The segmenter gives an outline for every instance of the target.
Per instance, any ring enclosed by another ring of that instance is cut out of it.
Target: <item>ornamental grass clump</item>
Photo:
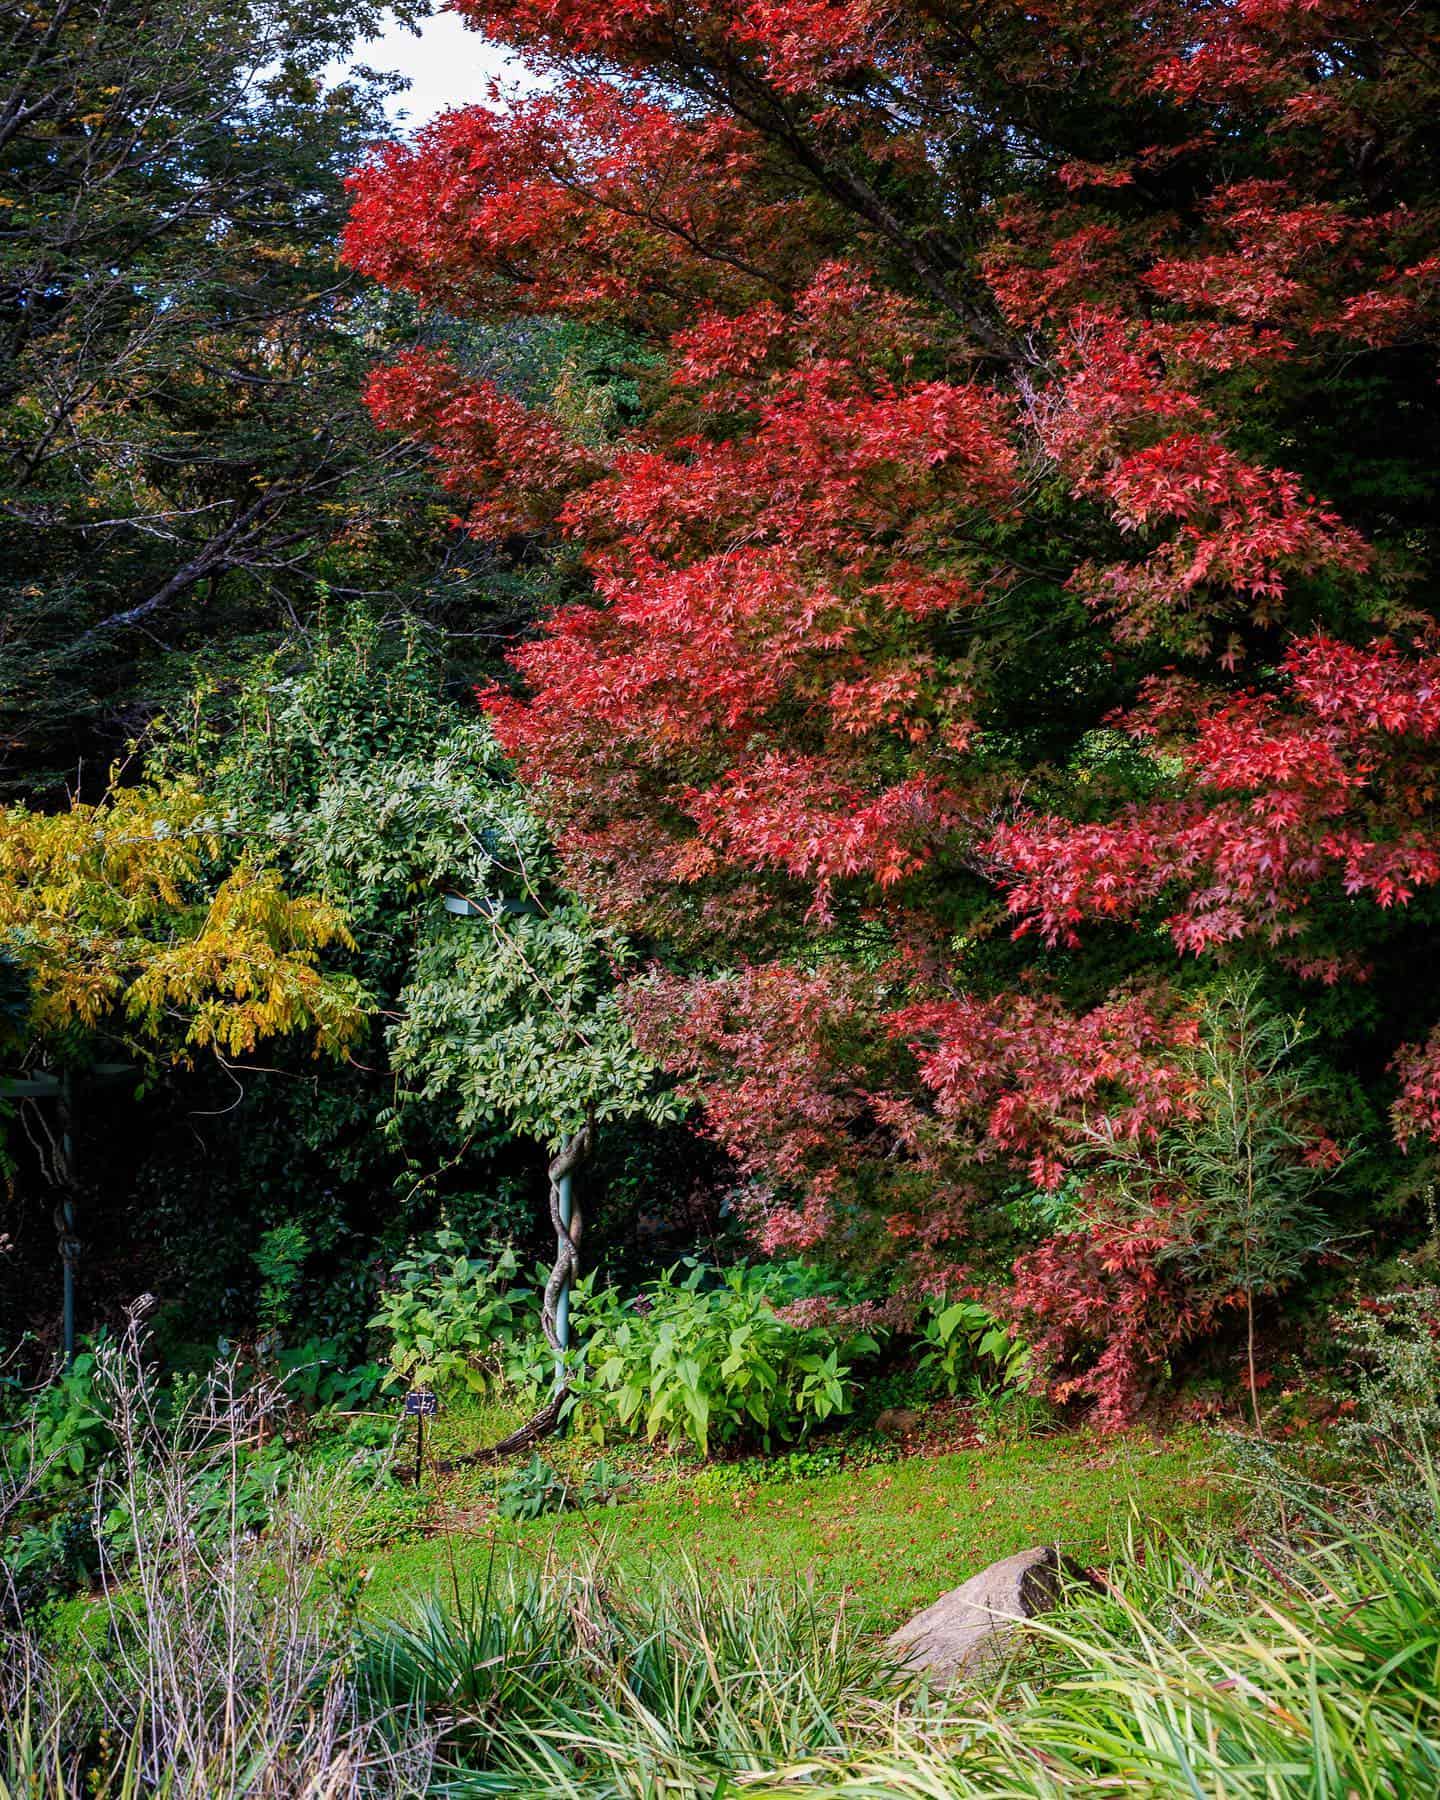
[[[245,1459],[280,1411],[280,1384],[225,1360],[189,1383],[163,1386],[136,1318],[121,1338],[96,1344],[94,1379],[114,1445],[94,1477],[89,1502],[99,1563],[99,1595],[58,1645],[50,1641],[42,1621],[22,1614],[0,1568],[0,1800],[40,1794],[181,1800],[359,1800],[368,1795],[419,1795],[428,1791],[431,1733],[376,1718],[360,1705],[348,1658],[358,1593],[351,1569],[331,1553],[349,1515],[364,1504],[349,1467],[319,1462],[295,1468],[258,1518],[250,1508]]]
[[[727,1782],[760,1780],[801,1750],[840,1759],[857,1736],[880,1737],[904,1690],[893,1679],[894,1660],[859,1631],[846,1614],[821,1607],[803,1583],[718,1585],[697,1568],[659,1588],[622,1578],[600,1561],[582,1569],[496,1573],[474,1592],[424,1602],[410,1619],[373,1626],[362,1635],[357,1677],[375,1712],[400,1719],[426,1718],[440,1730],[438,1791],[454,1795],[713,1795]]]

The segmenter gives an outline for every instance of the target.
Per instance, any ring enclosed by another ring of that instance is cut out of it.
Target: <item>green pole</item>
[[[556,1387],[563,1385],[565,1374],[565,1360],[570,1341],[570,1281],[568,1273],[559,1296],[556,1308],[556,1332],[558,1347]],[[573,1220],[573,1203],[572,1174],[566,1173],[560,1177],[557,1186],[560,1219],[567,1236]]]
[[[72,1256],[66,1255],[63,1261],[63,1297],[62,1302],[63,1322],[64,1359],[67,1370],[73,1366],[75,1355],[75,1304],[76,1296],[75,1263]],[[66,1244],[74,1240],[75,1210],[73,1200],[68,1198],[62,1204]]]

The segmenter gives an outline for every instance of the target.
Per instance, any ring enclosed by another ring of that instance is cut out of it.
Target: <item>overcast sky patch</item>
[[[378,70],[400,72],[410,79],[412,86],[390,102],[390,115],[405,130],[410,130],[448,109],[484,100],[489,82],[498,76],[509,86],[533,86],[516,57],[466,27],[456,14],[441,11],[422,23],[419,36],[393,22],[383,34],[360,47],[355,59]]]

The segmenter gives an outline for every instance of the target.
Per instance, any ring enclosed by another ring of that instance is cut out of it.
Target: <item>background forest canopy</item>
[[[823,1281],[802,1312],[850,1332],[938,1295],[982,1301],[1024,1337],[1050,1390],[1114,1424],[1206,1358],[1255,1393],[1271,1351],[1343,1294],[1376,1292],[1431,1233],[1440,1097],[1437,554],[1440,8],[1345,0],[726,5],[465,0],[455,8],[538,79],[393,137],[383,75],[322,76],[379,28],[379,8],[270,0],[224,7],[6,4],[0,87],[0,456],[0,935],[5,1068],[14,1077],[125,1061],[135,1078],[88,1087],[76,1133],[91,1317],[151,1289],[176,1340],[250,1328],[285,1232],[292,1306],[357,1349],[382,1275],[418,1231],[544,1242],[544,1154],[590,1115],[600,1124],[592,1235],[614,1269],[649,1271],[683,1248],[803,1260]],[[2,1116],[12,1205],[0,1285],[7,1320],[44,1330],[58,1136],[42,1102],[12,1098]]]

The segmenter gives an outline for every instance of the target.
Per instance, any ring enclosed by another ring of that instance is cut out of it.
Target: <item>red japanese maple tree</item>
[[[376,372],[376,418],[433,446],[467,530],[494,539],[541,536],[579,553],[590,590],[514,653],[520,687],[484,699],[591,901],[650,941],[669,968],[632,995],[637,1029],[698,1091],[745,1175],[764,1242],[908,1262],[913,1279],[952,1287],[1015,1265],[1009,1303],[1067,1343],[1072,1379],[1120,1414],[1173,1344],[1204,1322],[1165,1268],[1165,1219],[1119,1219],[1074,1164],[1081,1116],[1140,1140],[1183,1116],[1191,993],[1221,964],[1260,963],[1285,1004],[1309,989],[1368,999],[1331,1009],[1330,1054],[1392,1110],[1402,1143],[1440,1136],[1440,1000],[1428,938],[1440,911],[1440,643],[1434,585],[1440,434],[1440,7],[1365,0],[606,0],[460,0],[459,11],[551,78],[538,97],[447,114],[355,175],[349,260],[448,314],[576,320],[623,330],[635,346],[643,416],[603,445],[575,442],[555,416],[430,354]],[[1071,1211],[1024,1251],[1015,1195],[1066,1187]]]

